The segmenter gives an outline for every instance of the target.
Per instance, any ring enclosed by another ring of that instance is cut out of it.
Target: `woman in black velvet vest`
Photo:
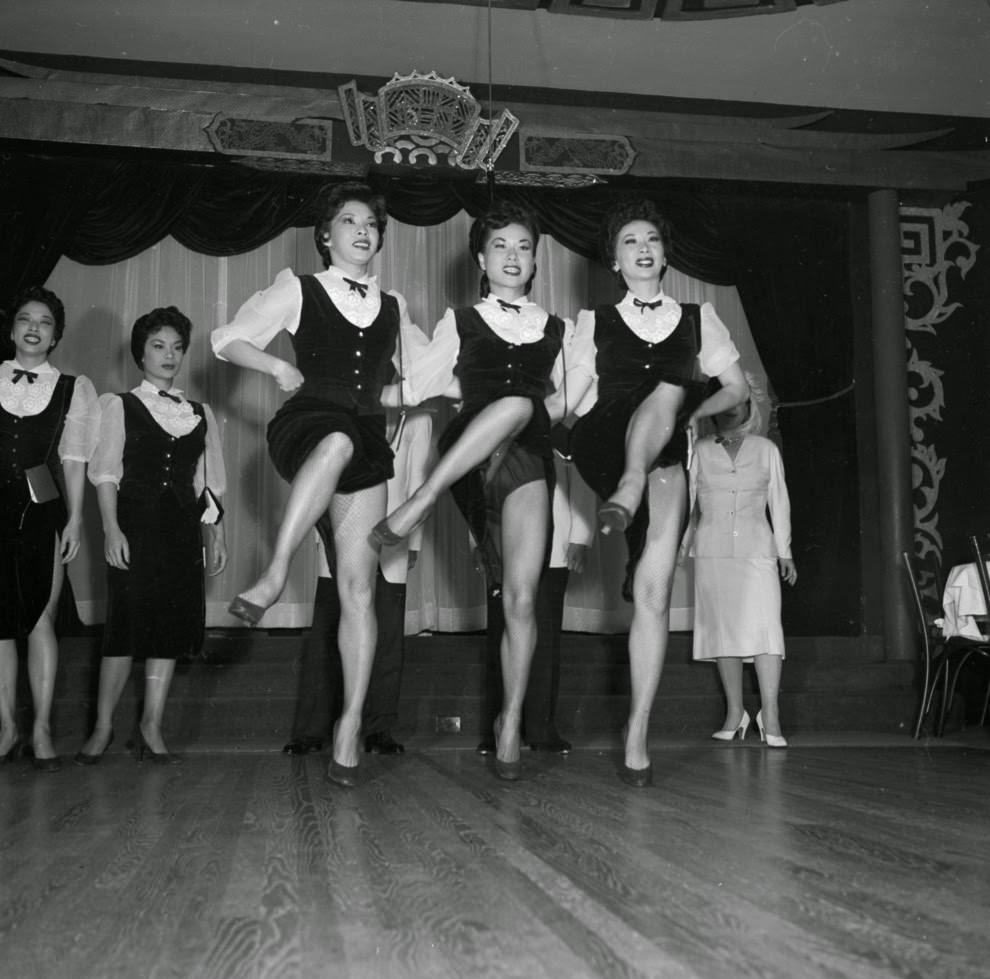
[[[227,562],[221,511],[206,504],[210,493],[218,501],[225,491],[226,479],[217,425],[209,406],[187,400],[175,383],[191,338],[191,322],[174,306],[151,310],[134,323],[130,351],[145,377],[140,385],[127,393],[103,395],[99,441],[89,470],[90,481],[96,486],[103,527],[108,579],[107,617],[103,638],[96,725],[75,760],[78,765],[97,764],[112,739],[113,715],[135,658],[145,660],[143,711],[131,743],[137,759],[168,763],[177,760],[166,749],[162,731],[164,710],[177,658],[188,658],[198,654],[204,631],[204,526],[210,545],[210,575],[220,574]]]
[[[42,287],[30,287],[14,299],[6,325],[14,356],[0,365],[0,762],[15,760],[21,746],[14,713],[18,671],[17,640],[27,639],[29,677],[34,709],[30,747],[35,769],[55,772],[61,765],[52,745],[50,718],[58,658],[55,615],[66,578],[64,566],[76,556],[80,546],[85,467],[92,452],[99,415],[96,392],[87,377],[62,374],[47,359],[63,335],[66,320],[63,304],[53,292]],[[63,488],[55,483],[61,469]]]
[[[646,786],[651,777],[647,740],[650,713],[660,679],[668,639],[670,599],[677,552],[686,517],[687,487],[685,472],[689,431],[699,418],[713,415],[745,400],[749,390],[730,336],[710,305],[680,304],[660,291],[670,251],[670,230],[650,200],[622,204],[607,217],[602,232],[602,257],[627,291],[619,304],[582,311],[578,317],[573,355],[568,365],[567,397],[579,416],[573,428],[571,448],[580,474],[604,502],[598,513],[603,532],[624,529],[630,554],[623,594],[634,603],[629,636],[631,699],[620,778],[634,787]],[[722,388],[705,400],[701,374],[718,377]]]
[[[449,486],[469,525],[491,582],[500,582],[505,626],[502,632],[500,654],[504,696],[494,727],[496,775],[506,779],[519,779],[522,710],[536,639],[535,599],[541,573],[548,559],[550,504],[555,479],[550,435],[551,421],[559,421],[564,409],[552,379],[556,368],[561,381],[565,323],[527,299],[535,269],[539,231],[534,214],[514,204],[502,201],[473,221],[468,245],[482,272],[481,301],[470,308],[449,309],[438,325],[428,349],[418,359],[402,390],[407,404],[438,395],[459,396],[462,409],[439,438],[441,458],[422,486],[375,530],[383,542],[407,534],[430,513],[440,493]]]
[[[290,269],[281,271],[272,285],[245,302],[231,323],[212,332],[213,350],[219,358],[271,376],[282,391],[292,393],[268,425],[269,454],[279,474],[290,483],[290,492],[270,560],[256,581],[232,601],[229,612],[252,626],[274,605],[284,587],[293,555],[323,515],[329,514],[332,536],[327,551],[334,554],[341,611],[338,640],[344,665],[343,710],[334,728],[334,747],[327,777],[345,787],[356,784],[361,719],[377,637],[374,604],[378,552],[371,539],[372,528],[385,515],[386,481],[393,475],[393,455],[386,438],[385,413],[380,398],[383,385],[397,367],[400,330],[406,352],[425,341],[409,320],[401,295],[383,292],[369,270],[383,239],[387,219],[384,199],[365,184],[346,182],[333,187],[313,234],[326,268],[321,274],[298,276]],[[295,365],[266,352],[267,345],[283,330],[290,334],[295,354]]]

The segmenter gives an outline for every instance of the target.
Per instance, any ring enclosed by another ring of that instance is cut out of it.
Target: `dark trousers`
[[[567,567],[545,569],[541,577],[536,600],[537,638],[523,709],[523,740],[528,743],[551,741],[560,736],[556,728],[555,715],[559,689],[561,640],[564,600],[569,574]],[[500,658],[500,647],[504,626],[504,617],[500,590],[488,589],[485,673],[481,719],[483,740],[493,740],[492,725],[501,708],[503,693]]]
[[[300,654],[296,706],[292,729],[293,740],[326,742],[330,736],[333,722],[341,711],[343,692],[342,670],[338,640],[340,605],[335,581],[321,576],[317,582],[312,625],[304,640]],[[388,583],[379,570],[376,588],[375,608],[378,626],[378,638],[363,715],[362,732],[365,736],[390,730],[397,722],[402,670],[406,585]]]

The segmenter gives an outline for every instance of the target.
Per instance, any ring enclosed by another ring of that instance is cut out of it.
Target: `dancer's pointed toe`
[[[597,514],[603,532],[607,533],[611,531],[624,532],[633,520],[633,514],[623,505],[613,501],[608,501],[599,508]]]
[[[228,607],[228,613],[245,622],[251,626],[256,626],[267,610],[267,608],[253,603],[239,595],[232,600]]]

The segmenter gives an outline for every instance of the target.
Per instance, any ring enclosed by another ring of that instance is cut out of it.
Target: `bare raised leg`
[[[284,516],[279,528],[273,553],[268,565],[255,583],[236,598],[229,608],[232,613],[253,625],[278,598],[284,588],[292,558],[305,536],[328,507],[335,492],[340,475],[353,456],[353,446],[349,437],[341,433],[332,433],[321,440],[306,459],[293,478]]]
[[[686,509],[686,480],[682,467],[678,465],[652,471],[648,481],[650,521],[645,549],[636,569],[633,582],[634,609],[629,635],[631,691],[630,711],[625,733],[625,765],[627,769],[642,771],[649,768],[650,763],[647,744],[650,715],[658,687],[668,644],[670,602],[677,550]]]
[[[602,532],[607,534],[612,530],[623,531],[628,526],[640,504],[650,470],[673,434],[679,409],[684,397],[684,388],[662,382],[634,411],[627,426],[625,441],[625,467],[616,489],[599,510]]]
[[[509,396],[500,399],[487,406],[472,419],[454,445],[444,454],[426,480],[410,497],[375,528],[375,536],[379,544],[393,543],[405,537],[429,516],[440,494],[472,469],[490,457],[504,443],[519,434],[532,418],[533,406],[529,397]]]
[[[334,728],[333,759],[336,772],[345,769],[344,779],[351,777],[346,771],[358,765],[361,718],[377,641],[377,624],[374,605],[378,554],[370,539],[372,529],[385,510],[385,483],[355,493],[335,495],[330,508],[336,554],[336,580],[340,603],[340,619],[338,638],[342,666],[343,696],[342,712]]]
[[[544,559],[549,523],[549,501],[546,484],[542,480],[525,484],[513,491],[505,501],[502,514],[503,594],[504,628],[500,648],[503,685],[503,703],[496,725],[496,772],[503,777],[518,778],[522,713],[531,664],[537,638],[536,595]]]

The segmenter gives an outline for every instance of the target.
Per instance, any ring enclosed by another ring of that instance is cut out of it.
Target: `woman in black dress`
[[[406,402],[414,404],[436,395],[460,396],[463,408],[440,437],[441,459],[422,486],[375,531],[384,542],[407,533],[427,517],[441,491],[450,486],[488,566],[489,580],[501,581],[505,624],[500,648],[504,693],[501,711],[494,724],[496,775],[508,779],[519,779],[522,708],[536,639],[535,599],[541,571],[546,564],[554,474],[550,427],[564,412],[552,375],[562,381],[561,354],[566,325],[527,299],[533,277],[539,232],[534,215],[517,205],[502,202],[474,221],[469,236],[470,251],[482,270],[481,301],[469,308],[446,311],[428,348],[418,359],[403,389]]]
[[[75,759],[79,765],[97,764],[112,738],[113,715],[135,658],[145,659],[144,709],[133,739],[134,756],[166,764],[177,759],[167,751],[162,734],[163,714],[177,658],[197,655],[203,638],[205,604],[203,527],[209,542],[210,575],[220,574],[227,562],[223,525],[210,497],[219,502],[225,490],[226,479],[217,424],[209,406],[187,400],[175,384],[191,337],[191,322],[175,306],[151,310],[133,324],[130,351],[145,377],[140,385],[127,393],[103,395],[100,435],[88,475],[96,487],[104,531],[108,579],[107,621],[104,631],[95,729]]]
[[[92,452],[99,418],[96,390],[86,377],[62,374],[47,360],[65,332],[64,305],[51,290],[32,286],[14,299],[5,329],[14,349],[13,358],[0,364],[0,595],[0,762],[14,761],[21,746],[14,713],[18,671],[17,640],[27,638],[29,678],[34,708],[30,745],[36,769],[55,772],[61,764],[54,751],[50,730],[50,716],[58,657],[54,618],[64,579],[64,566],[76,556],[80,545],[82,506],[86,464]],[[58,490],[55,478],[59,460],[65,489]]]
[[[670,232],[666,221],[650,201],[624,203],[607,217],[602,234],[602,255],[608,268],[616,273],[627,293],[619,304],[580,312],[568,375],[568,402],[577,405],[579,417],[573,428],[572,451],[581,475],[605,502],[598,514],[604,531],[625,530],[629,556],[624,594],[634,603],[629,638],[632,704],[624,734],[625,755],[620,777],[631,786],[646,786],[651,778],[647,741],[649,718],[661,674],[668,639],[670,599],[678,547],[685,523],[687,496],[685,469],[688,432],[699,418],[713,415],[745,400],[749,391],[734,344],[710,305],[679,304],[659,289],[670,252]],[[723,386],[705,399],[701,375],[717,377]]]
[[[384,198],[364,184],[349,182],[333,187],[313,234],[327,270],[315,275],[298,276],[284,269],[271,286],[245,302],[231,323],[212,332],[213,349],[219,358],[272,376],[282,391],[294,393],[268,424],[268,449],[278,473],[290,483],[290,492],[271,558],[258,579],[231,603],[230,612],[253,626],[276,601],[285,585],[292,556],[323,514],[329,512],[333,535],[327,551],[334,553],[341,610],[338,640],[343,659],[344,704],[334,731],[333,757],[327,776],[346,787],[356,784],[361,717],[377,638],[374,604],[378,551],[371,541],[372,529],[385,513],[386,482],[393,474],[393,455],[386,438],[385,412],[380,399],[382,388],[400,361],[399,335],[408,359],[425,340],[409,320],[402,296],[381,291],[369,268],[382,243],[387,220]],[[282,329],[291,334],[296,365],[264,351]]]

